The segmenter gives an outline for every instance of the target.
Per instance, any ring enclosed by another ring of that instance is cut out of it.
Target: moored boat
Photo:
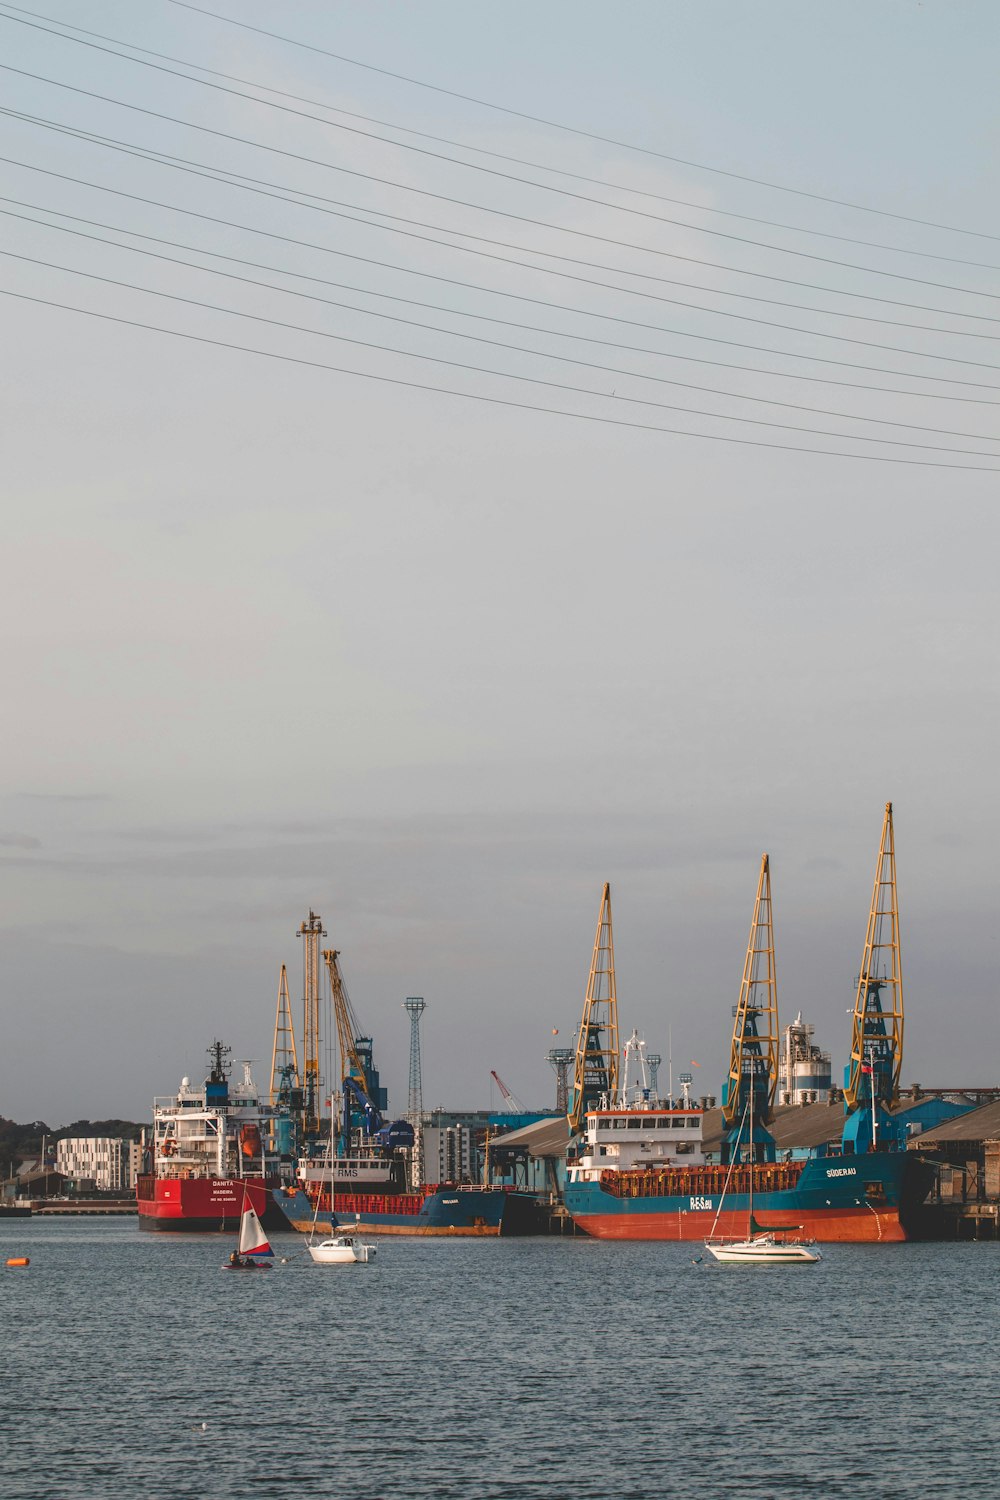
[[[355,1236],[349,1235],[340,1235],[315,1243],[308,1243],[307,1248],[310,1256],[315,1264],[348,1264],[367,1263],[375,1257],[377,1247],[373,1244],[365,1243]]]
[[[152,1139],[148,1148],[148,1170],[138,1176],[135,1190],[140,1228],[182,1231],[215,1231],[231,1229],[239,1223],[245,1198],[268,1229],[286,1228],[285,1218],[276,1211],[272,1194],[280,1181],[279,1160],[268,1144],[271,1127],[279,1112],[260,1100],[247,1064],[241,1082],[230,1086],[227,1063],[228,1049],[216,1041],[209,1050],[210,1070],[202,1088],[193,1088],[184,1077],[176,1095],[154,1100]]]
[[[790,1162],[743,1162],[734,1167],[706,1162],[702,1150],[702,1110],[647,1106],[636,1109],[596,1109],[586,1115],[586,1134],[568,1161],[565,1205],[578,1227],[598,1238],[690,1241],[707,1239],[713,1232],[740,1240],[745,1238],[751,1205],[766,1232],[768,1218],[795,1223],[801,1233],[821,1242],[888,1242],[908,1240],[915,1213],[926,1196],[933,1178],[930,1170],[907,1151],[875,1151],[863,1155],[831,1154]],[[729,1189],[719,1213],[728,1175]]]
[[[337,1230],[376,1235],[483,1237],[536,1234],[539,1230],[537,1200],[533,1195],[515,1189],[464,1184],[458,1186],[446,1184],[411,1190],[372,1192],[336,1192],[335,1206],[328,1189],[319,1190],[317,1212]],[[274,1201],[292,1229],[309,1234],[317,1205],[303,1189],[279,1188],[273,1193]]]

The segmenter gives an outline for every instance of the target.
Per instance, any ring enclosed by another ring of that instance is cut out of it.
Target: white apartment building
[[[134,1187],[141,1154],[139,1145],[124,1139],[101,1137],[64,1138],[56,1143],[56,1168],[71,1179],[92,1179],[99,1190],[128,1192]]]

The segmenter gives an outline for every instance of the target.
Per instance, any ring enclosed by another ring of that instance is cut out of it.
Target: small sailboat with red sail
[[[229,1270],[269,1270],[273,1252],[258,1216],[248,1195],[244,1192],[237,1248],[231,1254],[225,1268]]]

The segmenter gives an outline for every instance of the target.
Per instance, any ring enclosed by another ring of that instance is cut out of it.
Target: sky
[[[466,1109],[499,1102],[491,1070],[530,1108],[555,1102],[549,1047],[573,1044],[604,882],[611,881],[621,1025],[720,1094],[762,851],[771,854],[780,1015],[802,1014],[843,1067],[885,802],[894,802],[907,1023],[903,1083],[996,1085],[997,611],[1000,202],[995,74],[1000,15],[987,3],[621,3],[346,5],[205,0],[211,15],[161,0],[39,0],[29,10],[0,3],[0,275],[3,360],[3,774],[0,786],[0,1114],[16,1119],[143,1118],[220,1036],[267,1086],[280,964],[286,963],[299,1022],[301,919],[320,912],[397,1111],[406,1109],[410,995],[421,994],[424,1104]]]

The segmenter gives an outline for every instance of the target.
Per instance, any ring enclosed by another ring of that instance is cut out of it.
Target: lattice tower
[[[408,1118],[414,1132],[414,1141],[411,1160],[411,1178],[414,1186],[422,1186],[424,1179],[422,1077],[420,1043],[420,1019],[427,1005],[423,997],[411,996],[406,999],[403,1005],[409,1016],[411,1025],[410,1044]]]

